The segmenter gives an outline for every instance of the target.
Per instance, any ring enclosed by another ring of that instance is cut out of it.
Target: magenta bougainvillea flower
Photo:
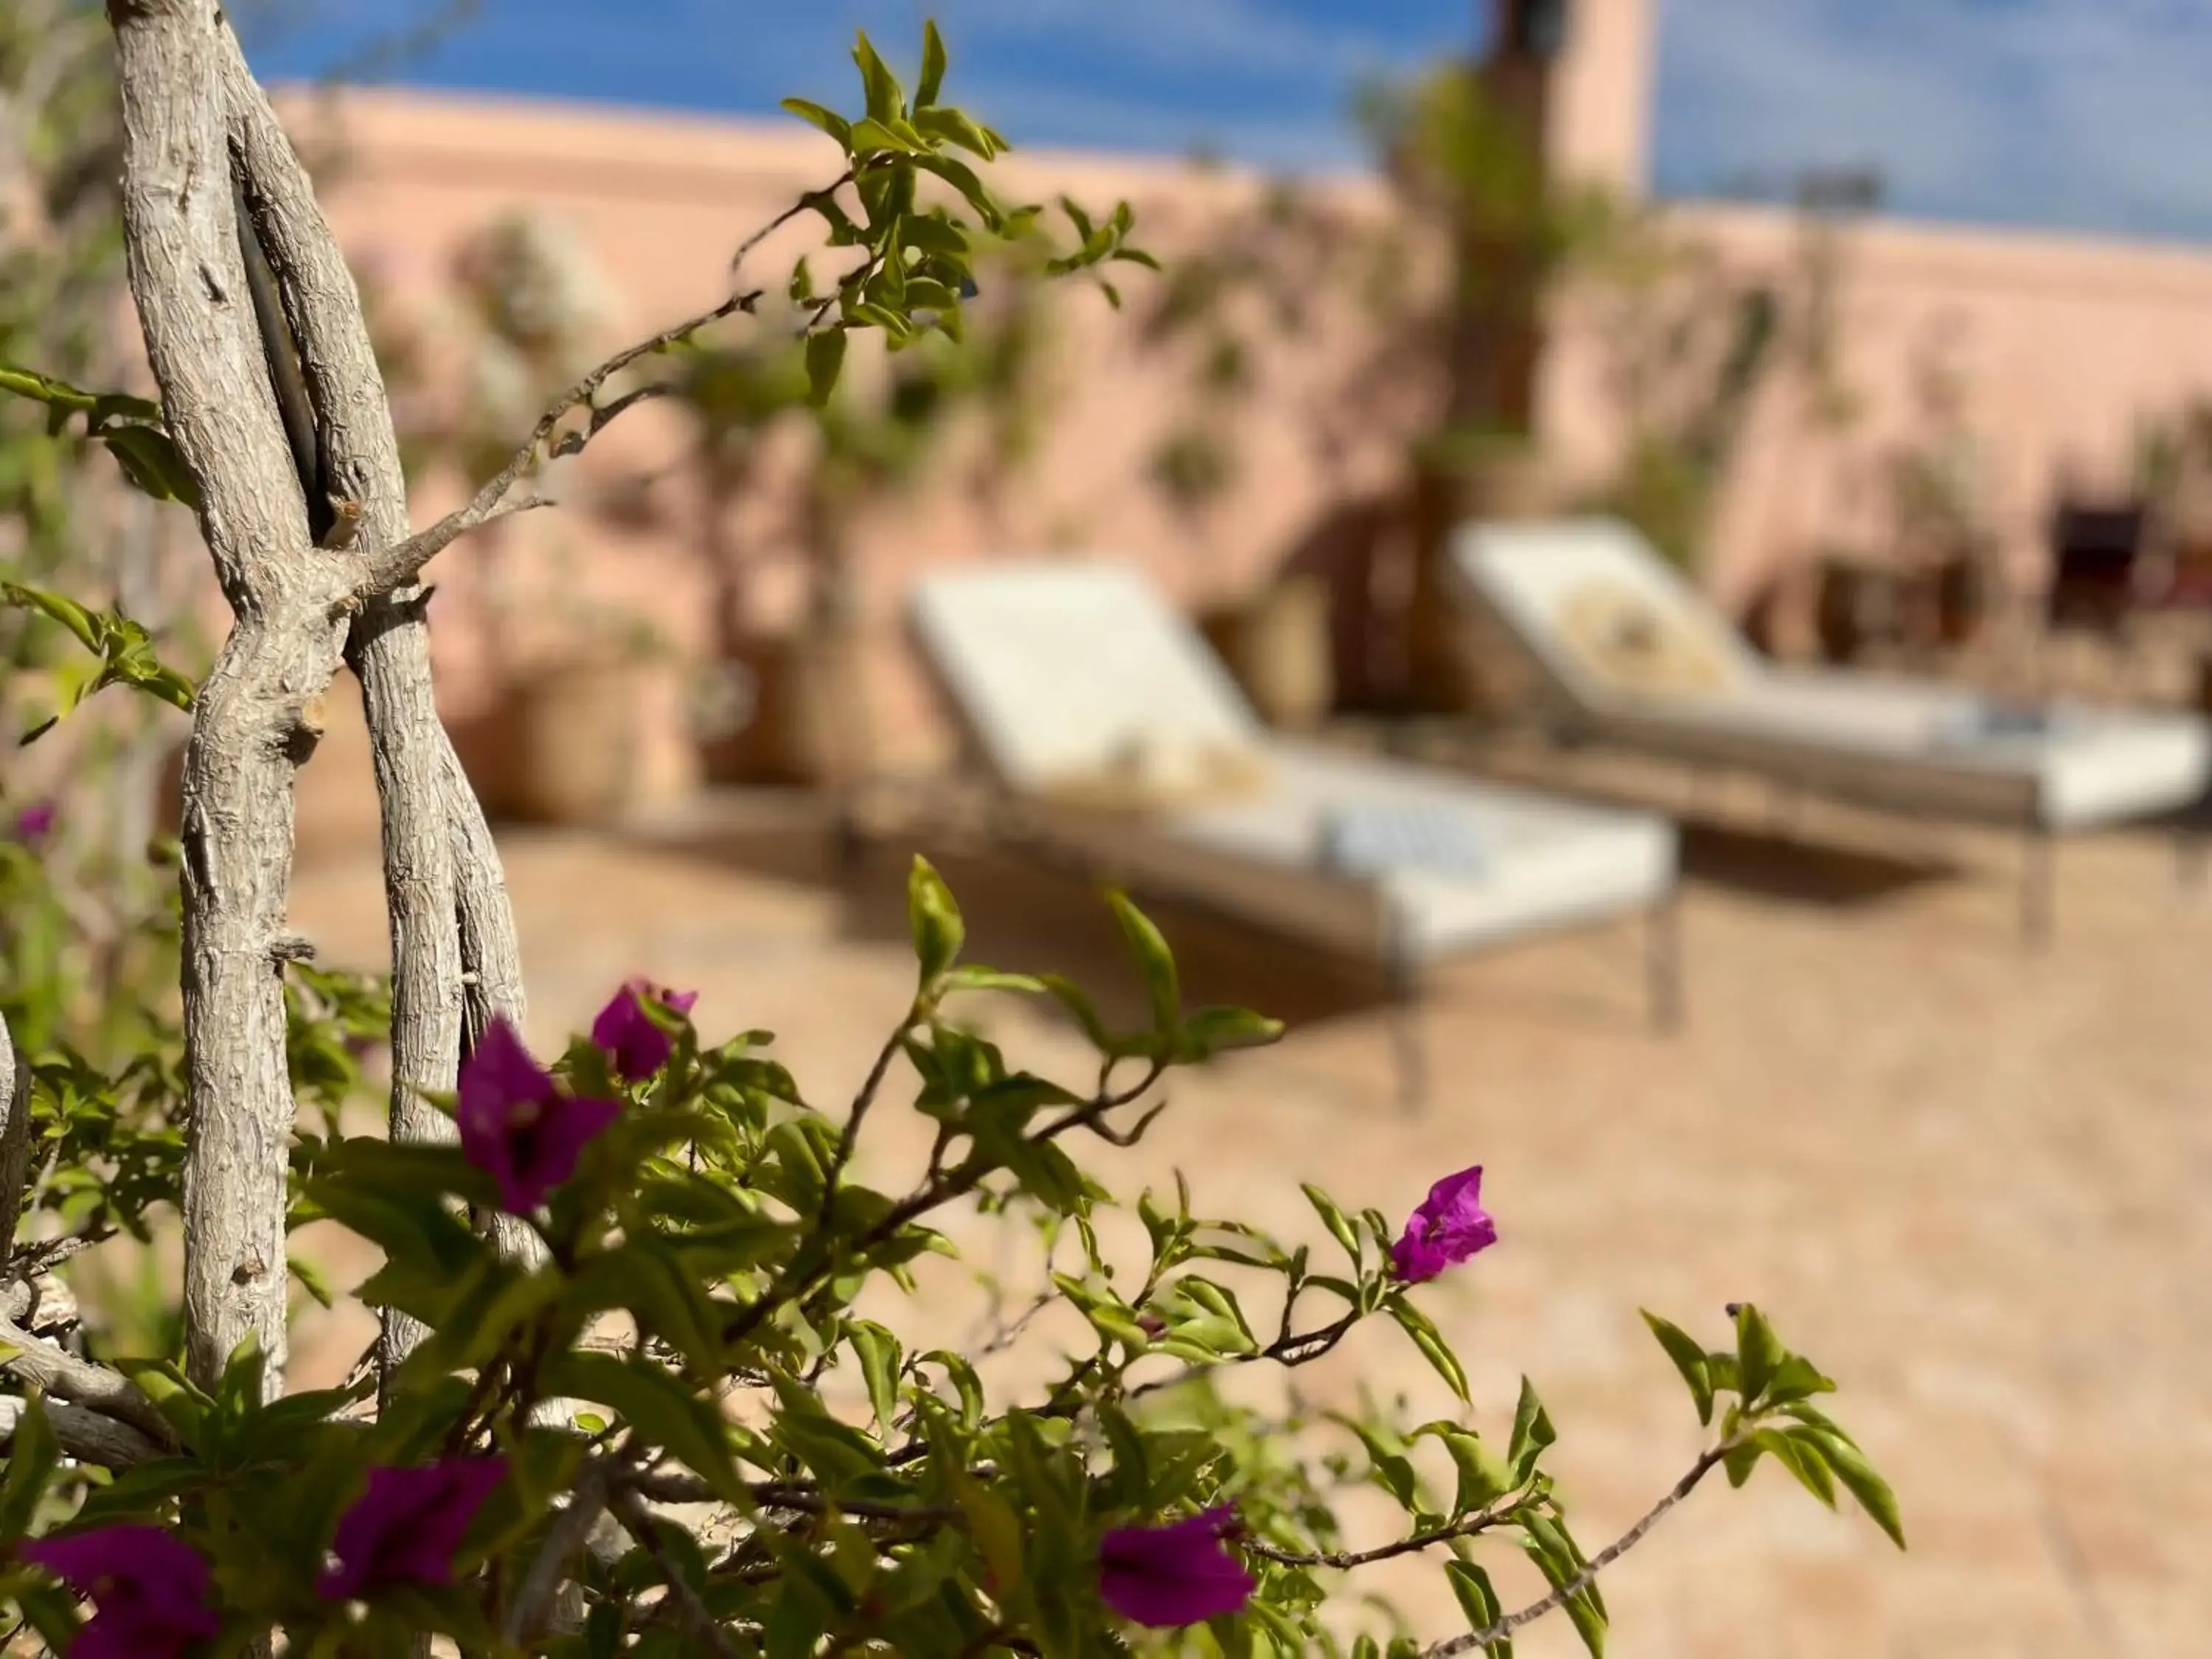
[[[43,1567],[94,1604],[94,1615],[81,1627],[69,1650],[75,1659],[179,1659],[191,1644],[218,1634],[222,1623],[209,1601],[210,1571],[203,1558],[165,1528],[143,1524],[119,1524],[26,1542],[18,1550],[21,1558]]]
[[[456,1114],[462,1150],[471,1163],[493,1177],[500,1188],[501,1208],[517,1215],[529,1214],[573,1175],[583,1148],[621,1114],[619,1102],[571,1097],[534,1060],[510,1024],[495,1018],[459,1073]]]
[[[27,845],[44,840],[52,830],[58,817],[58,807],[51,800],[36,802],[23,808],[15,817],[13,830],[13,838]]]
[[[318,1582],[318,1593],[327,1601],[353,1601],[386,1586],[410,1582],[441,1586],[451,1583],[453,1560],[471,1523],[507,1473],[504,1458],[450,1459],[422,1468],[378,1468],[369,1470],[366,1489],[342,1516],[335,1534],[332,1564]]]
[[[1099,1589],[1103,1601],[1118,1615],[1145,1626],[1158,1627],[1189,1625],[1241,1609],[1256,1588],[1256,1580],[1225,1543],[1237,1526],[1233,1510],[1224,1504],[1166,1525],[1110,1529],[1101,1540]]]
[[[1408,1220],[1392,1251],[1392,1266],[1398,1279],[1416,1284],[1434,1279],[1447,1267],[1465,1261],[1498,1242],[1495,1223],[1480,1205],[1482,1168],[1476,1166],[1439,1180]]]
[[[592,1042],[607,1054],[619,1078],[635,1083],[655,1074],[666,1061],[673,1047],[670,1036],[648,1016],[644,1004],[649,999],[679,1014],[688,1014],[697,1000],[697,992],[678,993],[654,986],[640,978],[626,982],[595,1018],[591,1033]]]

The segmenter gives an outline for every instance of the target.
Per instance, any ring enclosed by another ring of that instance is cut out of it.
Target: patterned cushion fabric
[[[1318,826],[1316,861],[1324,868],[1346,875],[1376,876],[1404,870],[1420,869],[1469,878],[1481,877],[1491,866],[1490,849],[1483,832],[1465,813],[1417,803],[1336,808],[1324,812]]]
[[[1117,747],[1106,765],[1096,771],[1061,775],[1039,793],[1059,804],[1102,811],[1152,811],[1206,805],[1242,799],[1259,792],[1270,779],[1266,756],[1252,746],[1138,732]]]
[[[1583,582],[1566,595],[1560,605],[1559,625],[1567,645],[1595,672],[1622,691],[1673,696],[1710,696],[1729,691],[1735,681],[1729,661],[1692,620],[1669,614],[1643,594],[1602,578]]]

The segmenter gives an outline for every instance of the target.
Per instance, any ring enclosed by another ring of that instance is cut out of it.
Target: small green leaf
[[[1826,1446],[1827,1465],[1838,1480],[1900,1550],[1906,1547],[1899,1509],[1893,1492],[1855,1446],[1839,1437],[1831,1437]]]
[[[1003,1589],[1022,1583],[1022,1534],[1019,1518],[1006,1501],[977,1482],[961,1474],[954,1482],[954,1496],[970,1535],[995,1582]]]
[[[1183,1018],[1172,1046],[1178,1057],[1203,1061],[1221,1052],[1267,1046],[1279,1040],[1285,1030],[1282,1023],[1238,1007],[1205,1007]]]
[[[1556,1431],[1530,1380],[1523,1376],[1507,1456],[1516,1485],[1525,1484],[1543,1451],[1556,1441]]]
[[[860,70],[865,90],[867,117],[878,123],[885,123],[904,117],[905,106],[900,84],[870,42],[864,30],[856,33],[856,43],[853,56]]]
[[[957,109],[930,108],[918,111],[915,118],[915,125],[928,137],[963,149],[986,161],[993,160],[1003,147],[988,130]]]
[[[805,349],[805,360],[809,387],[808,402],[817,409],[826,407],[837,382],[847,352],[847,332],[840,327],[829,327],[807,334]]]
[[[915,99],[917,106],[933,106],[936,101],[948,68],[948,57],[943,40],[933,19],[925,20],[921,70]]]
[[[1688,1386],[1698,1410],[1701,1425],[1711,1425],[1714,1403],[1714,1391],[1705,1352],[1682,1328],[1645,1310],[1641,1315]]]
[[[131,424],[104,428],[98,435],[115,457],[125,477],[135,487],[156,500],[173,500],[195,510],[199,503],[197,484],[166,431],[149,425]]]
[[[1357,1264],[1362,1255],[1357,1234],[1347,1215],[1323,1190],[1310,1183],[1302,1183],[1301,1189],[1332,1237]]]
[[[1504,1615],[1503,1605],[1486,1569],[1474,1563],[1452,1559],[1445,1563],[1444,1571],[1468,1623],[1470,1633],[1479,1633],[1494,1626]],[[1510,1659],[1512,1650],[1510,1638],[1501,1638],[1484,1649],[1494,1659]]]
[[[1028,994],[1041,994],[1047,989],[1042,981],[1036,975],[1005,972],[980,965],[957,965],[943,977],[945,992],[993,991]]]
[[[908,918],[912,945],[919,967],[921,985],[926,989],[933,986],[953,965],[965,940],[964,923],[954,897],[937,871],[927,860],[917,854],[910,869],[908,884]]]
[[[1170,948],[1156,926],[1122,893],[1109,893],[1107,901],[1136,962],[1145,982],[1157,1032],[1166,1033],[1175,1030],[1180,1009],[1180,990],[1177,972]]]
[[[1801,1355],[1790,1354],[1779,1364],[1764,1395],[1766,1405],[1775,1407],[1802,1401],[1817,1395],[1835,1392],[1838,1385]]]
[[[336,1293],[320,1266],[305,1258],[295,1255],[288,1255],[288,1269],[318,1304],[327,1310],[335,1307]]]
[[[91,411],[99,401],[96,395],[82,390],[59,380],[12,365],[0,364],[0,390],[72,412]]]
[[[561,1357],[546,1368],[544,1381],[549,1395],[573,1397],[607,1407],[631,1425],[646,1443],[659,1446],[706,1480],[719,1495],[732,1502],[749,1503],[732,1455],[727,1426],[714,1402],[702,1399],[666,1370],[642,1358],[578,1352]]]
[[[1583,1570],[1580,1554],[1560,1526],[1549,1516],[1534,1510],[1524,1512],[1520,1518],[1525,1533],[1524,1547],[1556,1591],[1574,1582]],[[1576,1591],[1565,1603],[1565,1610],[1593,1659],[1602,1659],[1607,1620],[1589,1585]]]
[[[1464,1370],[1431,1320],[1400,1296],[1386,1304],[1389,1313],[1411,1340],[1417,1349],[1463,1402],[1469,1399],[1468,1383]]]
[[[1753,1437],[1739,1442],[1730,1447],[1723,1458],[1723,1467],[1732,1487],[1741,1488],[1747,1481],[1765,1449]]]
[[[1788,1355],[1770,1324],[1754,1306],[1747,1302],[1739,1305],[1736,1315],[1740,1391],[1747,1406],[1759,1400]]]
[[[102,651],[102,635],[99,620],[92,612],[65,596],[48,590],[29,587],[13,583],[0,583],[0,600],[11,607],[39,611],[65,627],[88,651],[97,653]]]
[[[0,1540],[13,1540],[23,1537],[34,1519],[52,1473],[59,1462],[60,1448],[46,1413],[43,1395],[35,1389],[29,1394],[10,1440],[4,1480],[0,1480]]]
[[[805,99],[787,98],[781,100],[782,108],[814,125],[832,137],[848,152],[851,149],[851,124],[843,117],[821,105]]]
[[[1830,1471],[1825,1446],[1808,1431],[1760,1429],[1753,1437],[1826,1508],[1835,1508],[1835,1483]]]
[[[897,1381],[901,1365],[901,1348],[896,1336],[885,1328],[870,1322],[855,1320],[848,1325],[846,1335],[862,1370],[878,1427],[887,1432],[891,1429],[896,1412]]]

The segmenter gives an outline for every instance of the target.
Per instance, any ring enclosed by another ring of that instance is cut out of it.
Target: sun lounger
[[[1539,671],[1546,721],[1562,735],[1698,765],[1750,770],[1808,793],[1857,805],[2016,827],[2028,838],[2022,925],[2032,940],[2047,937],[2051,923],[2054,841],[2058,836],[2182,813],[2202,802],[2212,777],[2212,730],[2195,716],[2004,703],[1934,683],[1851,672],[1784,668],[1753,653],[1632,528],[1613,520],[1591,519],[1539,524],[1467,525],[1457,533],[1452,562],[1467,599],[1516,642]]]
[[[1221,912],[1291,939],[1382,963],[1410,1006],[1425,963],[1544,933],[1644,915],[1652,918],[1654,1012],[1671,1022],[1677,992],[1670,913],[1677,870],[1673,825],[1650,814],[1590,807],[1271,736],[1198,635],[1132,568],[1105,562],[1036,562],[932,574],[915,583],[910,608],[921,651],[997,793],[1019,808],[1020,833],[1109,880]],[[1418,1052],[1409,1052],[1408,1096],[1420,1094]]]

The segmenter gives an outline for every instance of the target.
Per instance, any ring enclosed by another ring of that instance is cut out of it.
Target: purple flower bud
[[[191,1644],[216,1635],[222,1622],[209,1603],[210,1572],[204,1559],[166,1528],[147,1524],[119,1524],[27,1542],[18,1551],[21,1558],[43,1567],[95,1604],[94,1615],[81,1627],[70,1648],[74,1659],[180,1659]]]
[[[501,1207],[516,1215],[530,1214],[574,1174],[583,1148],[621,1115],[620,1103],[568,1096],[531,1056],[519,1036],[504,1019],[494,1019],[462,1069],[459,1079],[457,1116],[461,1147],[469,1162],[492,1176],[499,1187]]]
[[[641,979],[632,979],[624,984],[595,1018],[591,1033],[593,1043],[607,1054],[619,1078],[635,1083],[653,1075],[665,1063],[673,1048],[671,1037],[646,1012],[645,1002],[649,999],[679,1014],[688,1014],[697,1000],[697,992],[678,993],[656,987]]]
[[[408,1583],[445,1585],[452,1580],[453,1559],[477,1513],[507,1474],[504,1458],[453,1459],[420,1468],[378,1468],[369,1470],[366,1489],[339,1520],[332,1551],[335,1560],[317,1583],[318,1595],[327,1601],[358,1600],[387,1586]]]
[[[52,800],[40,800],[23,808],[15,817],[12,838],[25,844],[34,844],[45,839],[52,830],[58,817],[58,806]]]
[[[1498,1241],[1495,1223],[1479,1204],[1482,1169],[1479,1165],[1439,1180],[1408,1220],[1392,1251],[1392,1267],[1398,1279],[1410,1284],[1433,1279],[1447,1267],[1468,1261]]]
[[[1223,1505],[1166,1525],[1110,1529],[1101,1541],[1099,1587],[1102,1598],[1116,1614],[1144,1626],[1159,1627],[1190,1625],[1238,1610],[1256,1589],[1256,1580],[1224,1543],[1237,1526],[1232,1509]]]

